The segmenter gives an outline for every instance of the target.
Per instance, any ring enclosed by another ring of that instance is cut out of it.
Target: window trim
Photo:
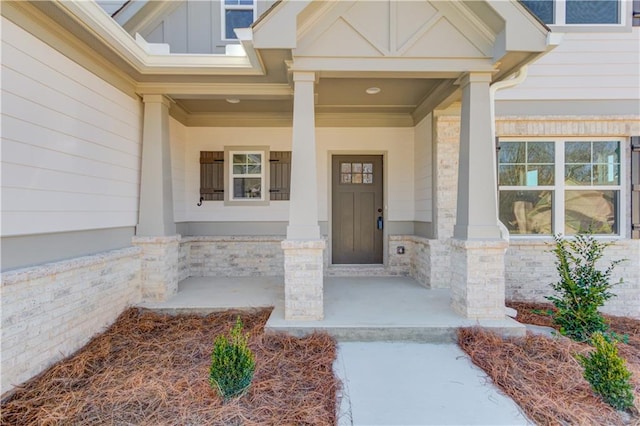
[[[510,137],[504,136],[498,138],[500,144],[507,142],[555,142],[554,185],[526,186],[498,185],[498,203],[501,190],[521,190],[525,188],[531,190],[548,190],[553,192],[552,213],[552,234],[510,234],[510,238],[521,239],[548,239],[557,234],[564,235],[565,225],[565,190],[586,190],[590,189],[619,191],[617,219],[618,232],[614,234],[595,234],[596,238],[615,240],[627,238],[628,222],[627,217],[629,216],[628,183],[629,178],[627,166],[629,159],[628,148],[631,144],[625,142],[625,138],[616,136],[606,137],[576,136],[567,137],[557,136]],[[619,185],[565,185],[564,177],[565,173],[565,142],[604,142],[607,141],[614,141],[619,143]],[[495,161],[499,168],[499,157]]]
[[[269,190],[270,186],[269,147],[270,146],[224,146],[224,176],[225,180],[224,203],[225,206],[266,206],[270,204]],[[233,199],[233,191],[232,154],[246,154],[248,153],[257,153],[261,154],[262,172],[261,177],[262,181],[261,190],[261,199]]]
[[[221,30],[221,41],[227,42],[232,41],[238,41],[237,37],[233,38],[226,38],[226,10],[253,10],[253,21],[257,20],[257,0],[253,0],[252,5],[229,5],[225,4],[225,0],[220,0],[221,10],[220,14]]]

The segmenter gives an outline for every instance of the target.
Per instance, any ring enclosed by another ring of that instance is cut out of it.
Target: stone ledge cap
[[[509,246],[509,242],[505,240],[499,239],[473,240],[465,240],[456,238],[452,238],[450,241],[452,246],[457,247],[461,247],[471,249],[484,249],[482,248],[491,249],[505,249]]]
[[[127,248],[112,250],[91,255],[85,256],[27,267],[8,271],[2,273],[2,286],[11,285],[18,283],[41,278],[73,270],[100,265],[123,258],[130,257],[134,259],[138,257],[141,253],[140,247],[129,247]]]
[[[325,249],[326,245],[325,240],[282,240],[281,245],[282,249],[286,250],[299,249]]]
[[[181,241],[181,234],[169,236],[136,236],[132,237],[132,244],[164,244],[173,242],[177,242]]]

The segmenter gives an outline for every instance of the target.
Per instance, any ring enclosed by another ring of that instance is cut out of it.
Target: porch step
[[[370,265],[356,264],[354,265],[330,265],[325,270],[325,276],[330,277],[394,277],[407,276],[405,274],[392,270],[384,265]]]
[[[325,332],[334,337],[338,342],[406,342],[429,343],[452,343],[457,341],[457,329],[461,327],[478,326],[488,329],[502,336],[523,336],[527,333],[525,326],[509,318],[502,320],[495,320],[475,321],[460,319],[453,324],[430,325],[340,325],[325,321],[286,321],[280,316],[278,311],[274,310],[265,327],[265,331],[273,333],[287,333],[297,337],[304,337],[316,331]]]

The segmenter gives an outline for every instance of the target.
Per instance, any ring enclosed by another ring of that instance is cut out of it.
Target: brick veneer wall
[[[1,297],[2,313],[1,350],[2,354],[1,393],[5,393],[15,386],[39,373],[52,364],[78,350],[94,335],[113,322],[126,307],[140,300],[141,249],[137,248],[127,248],[74,259],[6,272],[2,274],[2,293]]]
[[[554,245],[551,241],[529,240],[518,240],[512,239],[505,257],[505,263],[506,299],[521,301],[549,302],[544,298],[552,293],[551,283],[558,281],[558,275],[555,268],[555,257],[550,251]],[[605,250],[605,255],[600,264],[604,269],[612,260],[626,259],[626,261],[618,265],[614,271],[612,282],[617,282],[622,278],[625,282],[614,287],[614,292],[616,296],[609,300],[604,307],[603,312],[618,315],[631,316],[640,319],[640,240],[619,240]]]

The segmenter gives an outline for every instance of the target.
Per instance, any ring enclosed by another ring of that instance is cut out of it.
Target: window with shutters
[[[614,139],[566,139],[546,139],[509,140],[501,138],[498,156],[499,209],[500,219],[513,235],[545,235],[558,234],[571,235],[590,229],[594,234],[607,235],[621,235],[621,196],[624,185],[624,169],[622,141]]]
[[[287,151],[245,150],[227,150],[227,157],[233,165],[225,170],[225,151],[200,151],[200,195],[204,201],[225,201],[225,193],[234,195],[226,197],[226,201],[236,201],[248,203],[267,200],[274,201],[289,200],[290,186],[291,152]],[[267,167],[264,160],[268,155],[269,160]],[[225,188],[225,183],[231,183],[230,188]],[[268,187],[268,192],[262,189]]]

